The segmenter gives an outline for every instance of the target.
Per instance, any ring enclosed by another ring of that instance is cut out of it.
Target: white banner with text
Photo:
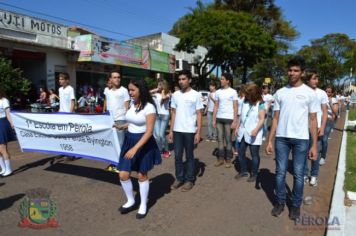
[[[116,130],[112,127],[114,123],[112,117],[108,114],[92,115],[88,115],[65,113],[35,113],[11,112],[11,116],[14,124],[17,137],[22,151],[27,152],[40,152],[58,154],[86,158],[108,162],[114,164],[118,163],[120,152],[120,147]]]

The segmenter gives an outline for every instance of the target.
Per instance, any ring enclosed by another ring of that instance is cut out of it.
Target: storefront
[[[103,80],[108,79],[102,76],[108,76],[110,71],[117,69],[122,73],[122,84],[126,85],[131,78],[150,78],[157,79],[159,74],[165,74],[169,76],[173,76],[175,69],[175,60],[174,56],[166,53],[148,49],[144,49],[140,46],[123,42],[120,42],[105,38],[92,34],[88,34],[75,37],[75,49],[79,50],[80,52],[77,65],[77,81],[78,85],[91,81],[93,86],[101,86]]]
[[[32,81],[33,89],[37,90],[41,87],[45,87],[49,89],[58,89],[57,75],[61,72],[68,72],[71,78],[71,84],[75,87],[76,81],[75,66],[79,53],[73,49],[73,43],[67,35],[68,28],[63,25],[32,17],[8,11],[0,10],[0,55],[11,60],[14,67],[20,68],[23,72],[24,77]]]

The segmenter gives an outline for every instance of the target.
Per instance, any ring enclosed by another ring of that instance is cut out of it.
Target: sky
[[[196,0],[81,0],[0,0],[0,9],[9,10],[67,25],[74,25],[85,24],[84,28],[90,29],[94,32],[106,37],[121,40],[147,35],[159,32],[168,32],[179,18],[189,12],[189,8],[196,6]],[[275,0],[275,3],[282,8],[284,18],[289,21],[297,30],[300,34],[299,38],[292,42],[292,51],[298,50],[304,45],[310,45],[310,40],[320,38],[329,33],[346,33],[351,38],[356,38],[356,0]],[[205,4],[212,0],[204,0]],[[52,19],[50,16],[58,17]],[[3,4],[9,4],[14,6],[5,5]]]

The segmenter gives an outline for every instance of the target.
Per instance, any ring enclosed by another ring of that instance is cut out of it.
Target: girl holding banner
[[[136,80],[131,80],[128,87],[129,89],[129,93],[133,101],[130,106],[126,114],[126,118],[127,124],[121,125],[113,125],[118,129],[128,129],[128,132],[126,132],[124,142],[122,147],[118,166],[120,182],[128,201],[118,209],[123,214],[127,214],[135,208],[135,201],[132,183],[130,177],[132,171],[138,171],[139,188],[141,201],[136,218],[141,219],[145,217],[147,213],[147,203],[149,188],[148,172],[153,168],[153,166],[161,163],[161,157],[159,149],[153,135],[154,125],[156,117],[156,109],[154,103],[147,86],[143,80],[138,79]]]
[[[8,99],[5,98],[5,94],[3,90],[0,88],[0,164],[1,170],[0,174],[4,177],[9,176],[12,172],[10,164],[10,155],[8,151],[7,144],[9,142],[15,140],[13,130],[12,132],[13,124],[10,114],[10,107]]]

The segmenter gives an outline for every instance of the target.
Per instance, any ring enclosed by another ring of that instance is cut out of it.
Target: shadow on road
[[[53,163],[53,162],[56,157],[56,156],[52,157],[51,157],[43,159],[33,162],[27,164],[19,167],[19,168],[13,171],[13,174],[17,174],[19,173],[27,170],[33,168],[40,166],[42,166],[48,163],[49,161],[52,165]]]
[[[166,194],[170,193],[171,190],[170,187],[173,183],[175,179],[172,174],[167,173],[163,173],[163,174],[157,176],[151,179],[149,197],[148,208],[150,208],[155,205],[156,202]],[[136,202],[139,202],[138,199],[136,199]]]
[[[67,174],[83,177],[105,182],[117,185],[119,181],[118,180],[117,174],[116,174],[112,172],[108,172],[101,169],[90,167],[61,163],[57,163],[45,169],[46,171],[50,171]]]
[[[6,198],[0,199],[0,211],[1,211],[5,210],[9,208],[17,201],[25,196],[25,194],[21,193],[22,194],[17,194]]]
[[[270,170],[268,169],[263,169],[260,169],[256,182],[255,188],[258,189],[262,189],[265,193],[268,199],[271,203],[273,206],[275,203],[275,201],[276,197],[274,192],[275,186],[275,174],[270,172]]]

